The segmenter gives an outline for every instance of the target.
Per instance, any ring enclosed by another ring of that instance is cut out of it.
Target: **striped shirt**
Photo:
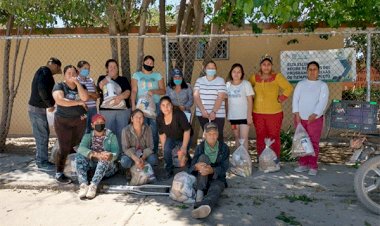
[[[96,87],[95,87],[93,79],[89,77],[83,78],[79,76],[78,75],[78,79],[80,83],[81,84],[85,86],[86,86],[87,90],[89,93],[93,93],[96,92]],[[96,101],[92,99],[89,99],[86,103],[87,107],[90,108],[96,107]]]
[[[201,101],[205,109],[210,114],[214,106],[219,93],[226,93],[226,87],[224,79],[220,77],[216,77],[215,79],[211,81],[207,80],[206,76],[204,76],[197,79],[194,88],[194,92],[198,90],[200,97]],[[221,105],[221,106],[216,113],[216,117],[219,118],[226,118],[225,101],[223,101]],[[197,105],[196,112],[196,116],[201,116],[202,114],[200,110]]]

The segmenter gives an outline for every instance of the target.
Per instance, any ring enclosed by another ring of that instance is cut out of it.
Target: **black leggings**
[[[56,171],[60,173],[64,171],[64,168],[67,156],[72,152],[74,152],[73,147],[79,145],[84,133],[86,126],[86,119],[81,120],[80,118],[66,118],[55,116],[54,125],[56,134],[58,139],[59,147],[59,151],[56,156]]]

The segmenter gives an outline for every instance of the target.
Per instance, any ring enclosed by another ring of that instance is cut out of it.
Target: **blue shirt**
[[[138,89],[137,94],[137,100],[138,100],[140,96],[145,94],[150,90],[155,90],[159,89],[159,81],[163,79],[162,78],[161,74],[157,72],[153,72],[152,74],[144,74],[143,72],[139,71],[140,72],[135,72],[131,78],[137,80],[137,85]],[[160,95],[154,94],[153,99],[155,103],[158,103],[160,99]]]

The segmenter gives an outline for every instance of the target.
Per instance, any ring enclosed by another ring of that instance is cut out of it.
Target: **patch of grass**
[[[291,128],[291,126],[289,126],[287,130],[281,130],[280,135],[281,144],[280,161],[283,162],[292,162],[296,159],[291,156],[292,143],[294,132]]]
[[[285,198],[289,200],[289,202],[301,201],[302,202],[306,205],[309,203],[314,201],[314,199],[309,197],[306,195],[286,195]]]
[[[277,216],[276,219],[280,220],[290,225],[293,225],[302,226],[302,224],[296,220],[296,217],[289,215],[288,216],[285,212],[281,212],[280,215]]]
[[[174,206],[180,209],[185,209],[189,208],[187,205],[183,204],[179,205]]]
[[[257,197],[253,197],[253,205],[258,206],[260,205],[264,202],[264,198],[263,197],[259,197],[255,196]]]
[[[364,223],[365,226],[373,226],[371,224],[366,221]]]
[[[240,207],[244,205],[241,203],[238,203],[235,205]]]

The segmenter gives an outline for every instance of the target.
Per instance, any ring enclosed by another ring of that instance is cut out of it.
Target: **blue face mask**
[[[178,80],[173,80],[174,84],[177,85],[181,85],[182,81],[182,79]]]
[[[87,77],[89,76],[89,70],[87,69],[82,69],[80,72],[80,76]]]
[[[207,76],[212,78],[213,77],[216,75],[216,70],[214,69],[206,69],[205,71]]]

